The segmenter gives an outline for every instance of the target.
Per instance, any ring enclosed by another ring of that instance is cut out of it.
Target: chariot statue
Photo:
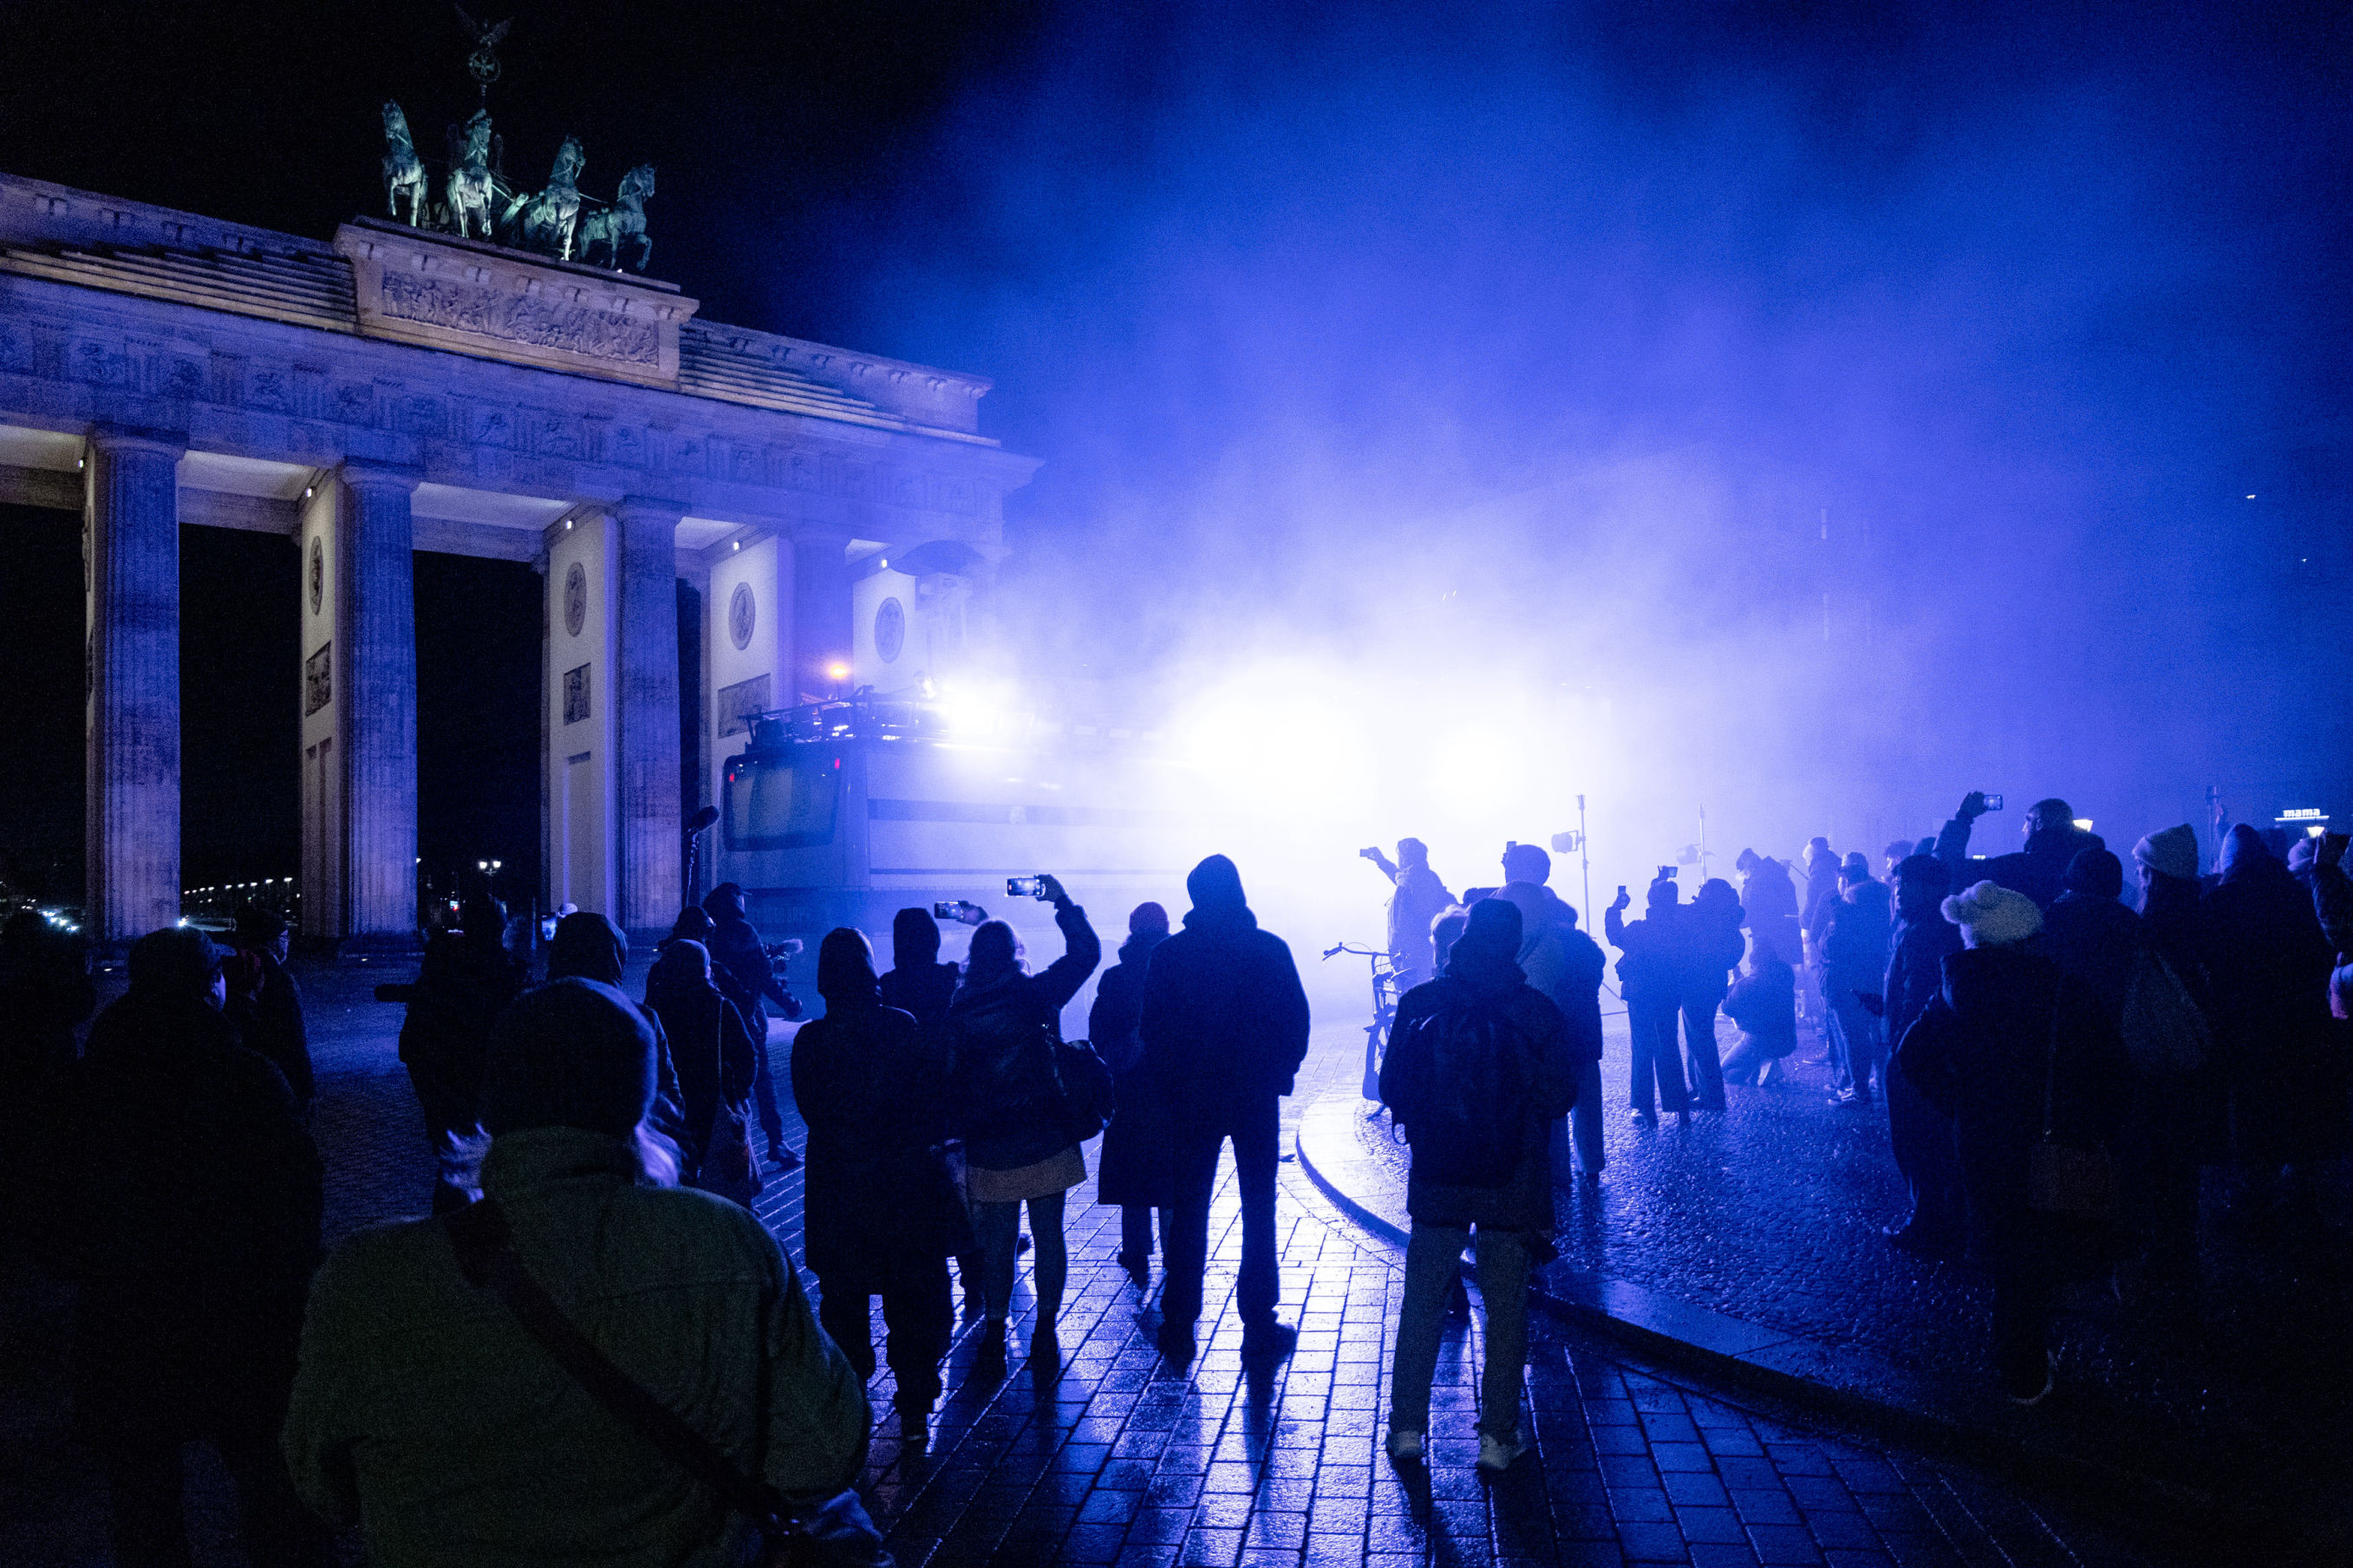
[[[504,242],[566,260],[574,258],[575,233],[581,204],[575,178],[585,163],[585,154],[575,136],[566,136],[557,153],[547,187],[536,193],[518,193],[500,217],[499,232]]]
[[[397,102],[386,100],[382,110],[386,149],[382,163],[389,216],[401,219],[406,201],[406,221],[416,226],[423,222],[427,186],[425,165],[416,152],[406,115]]]
[[[580,224],[580,258],[585,261],[620,270],[626,266],[642,274],[650,261],[651,243],[646,233],[645,200],[655,194],[655,166],[648,163],[633,167],[623,175],[614,205],[585,216]]]
[[[491,121],[487,110],[478,110],[463,128],[461,146],[454,132],[451,165],[444,188],[448,227],[461,237],[490,240],[492,237],[492,210],[496,193],[491,163]]]

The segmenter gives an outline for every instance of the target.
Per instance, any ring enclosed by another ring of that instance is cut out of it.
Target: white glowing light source
[[[2073,825],[2076,829],[2083,832],[2091,832],[2094,826],[2094,819],[2086,818],[2073,819]]]

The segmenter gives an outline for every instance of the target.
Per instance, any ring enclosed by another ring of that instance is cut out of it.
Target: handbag
[[[2113,1216],[2116,1194],[2113,1164],[2105,1147],[2081,1148],[2057,1142],[2054,1135],[2055,1072],[2059,1038],[2060,1003],[2055,992],[2046,1064],[2042,1136],[2030,1151],[2028,1179],[2028,1205],[2035,1211],[2072,1220],[2105,1223]]]
[[[1116,1091],[1111,1070],[1087,1040],[1061,1040],[1050,1028],[1046,1029],[1051,1070],[1059,1104],[1060,1130],[1071,1144],[1082,1143],[1102,1132],[1116,1110]]]
[[[845,1489],[811,1510],[800,1513],[774,1486],[742,1470],[711,1441],[608,1359],[564,1313],[560,1306],[527,1271],[514,1250],[505,1215],[492,1198],[443,1217],[462,1270],[470,1283],[493,1289],[522,1327],[608,1412],[720,1495],[729,1507],[750,1517],[762,1542],[755,1561],[764,1568],[896,1568],[880,1533],[854,1490]]]
[[[765,1190],[765,1181],[752,1146],[747,1106],[729,1104],[723,1100],[713,1110],[703,1159],[694,1184],[697,1187],[728,1198],[748,1209]]]

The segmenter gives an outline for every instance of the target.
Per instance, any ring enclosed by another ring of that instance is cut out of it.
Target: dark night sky
[[[1769,795],[1836,757],[1850,779],[1838,807],[1923,815],[1971,784],[2087,794],[2155,812],[2215,779],[2240,792],[2343,789],[2353,733],[2347,709],[2348,542],[2353,12],[2321,5],[814,5],[718,9],[522,4],[492,101],[513,174],[535,176],[565,130],[584,138],[592,192],[642,158],[659,164],[655,268],[702,300],[705,315],[995,375],[987,427],[1049,465],[1015,501],[1007,622],[1031,658],[1094,672],[1187,668],[1220,647],[1313,636],[1360,662],[1419,638],[1481,661],[1551,662],[1715,747],[1662,742],[1662,767],[1704,773],[1715,795]],[[15,76],[0,109],[0,166],[320,237],[375,199],[378,100],[401,100],[427,153],[472,103],[457,24],[444,5],[164,6],[18,2],[8,9]],[[1637,458],[1732,503],[1696,524],[1589,477]],[[1493,521],[1485,502],[1555,492],[1576,498]],[[1771,733],[1743,727],[1758,689],[1787,700]],[[1831,649],[1793,650],[1835,605]],[[1558,628],[1545,651],[1511,633],[1532,623]],[[1838,539],[1815,551],[1811,520],[1827,509]]]

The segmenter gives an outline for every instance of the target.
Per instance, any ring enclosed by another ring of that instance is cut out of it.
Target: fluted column
[[[678,912],[682,878],[675,536],[683,510],[671,503],[632,498],[608,510],[617,531],[618,604],[615,663],[620,922],[629,932],[667,931]]]
[[[345,465],[340,475],[343,489],[340,592],[345,751],[348,933],[364,942],[399,946],[413,943],[417,936],[417,748],[412,497],[419,479],[414,473],[371,466]]]
[[[807,537],[793,542],[794,602],[792,679],[780,700],[783,705],[797,704],[806,696],[827,697],[839,683],[829,675],[830,665],[849,662],[853,651],[851,587],[846,558],[846,541],[839,537]]]
[[[180,907],[179,569],[176,466],[185,444],[166,437],[109,430],[91,433],[86,461],[84,561],[86,584],[86,929],[95,942],[118,945],[177,920]]]

